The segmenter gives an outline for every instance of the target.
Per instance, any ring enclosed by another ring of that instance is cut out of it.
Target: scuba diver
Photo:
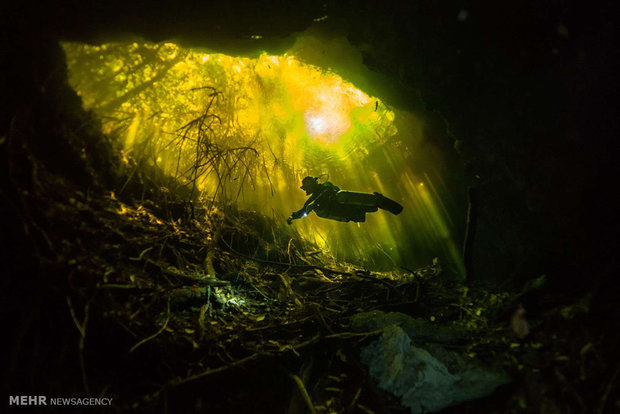
[[[345,222],[365,222],[366,218],[366,213],[375,212],[380,208],[391,212],[397,216],[404,208],[398,203],[376,192],[372,194],[339,190],[341,189],[328,181],[321,184],[317,181],[319,177],[308,176],[303,179],[301,189],[305,191],[310,196],[301,209],[292,213],[287,219],[287,223],[290,225],[294,219],[299,219],[307,216],[312,210],[320,217]]]

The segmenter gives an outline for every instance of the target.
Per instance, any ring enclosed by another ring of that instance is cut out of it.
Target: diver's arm
[[[307,215],[303,208],[301,210],[294,212],[287,218],[287,222],[289,225],[291,224],[293,220],[302,218],[303,217]]]
[[[299,210],[292,213],[287,219],[287,223],[290,225],[294,219],[299,219],[305,217],[313,209],[313,205],[307,202],[306,202],[303,207]]]
[[[287,223],[290,225],[293,220],[302,218],[306,216],[314,209],[314,202],[320,198],[322,194],[314,194],[306,201],[301,209],[292,213],[287,219]]]
[[[328,194],[334,194],[338,192],[339,188],[328,182],[326,182],[321,186],[321,190],[311,195],[300,210],[293,212],[289,218],[287,218],[287,223],[291,224],[292,220],[297,219],[303,218],[312,211],[317,203],[324,197]]]

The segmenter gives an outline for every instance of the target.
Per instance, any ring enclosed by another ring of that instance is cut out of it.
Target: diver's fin
[[[379,193],[375,192],[377,207],[389,211],[393,214],[397,215],[401,213],[404,207],[397,202],[386,197]]]

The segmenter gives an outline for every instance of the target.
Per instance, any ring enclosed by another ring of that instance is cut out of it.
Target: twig
[[[579,405],[581,409],[581,412],[586,412],[586,407],[581,396],[577,392],[573,386],[569,382],[565,376],[560,372],[558,368],[554,368],[554,372],[556,376],[560,383],[566,387],[573,395],[576,401]]]
[[[139,287],[134,285],[112,284],[97,284],[95,289],[115,289],[132,291],[143,292],[151,292],[159,290],[152,287]]]
[[[475,236],[477,221],[477,195],[475,186],[471,186],[468,190],[468,206],[466,220],[465,233],[463,245],[463,261],[466,271],[466,279],[470,282],[474,280],[475,276],[472,263],[473,245],[475,240]]]
[[[80,323],[77,318],[70,296],[66,297],[70,313],[74,323],[80,334],[79,347],[79,358],[81,370],[82,380],[84,388],[86,394],[90,394],[87,377],[85,365],[84,352],[84,348],[86,332],[86,327],[88,322],[89,316],[89,302],[86,303],[84,309],[84,320]]]
[[[270,186],[270,189],[272,197],[274,196],[274,187],[269,175],[267,168],[265,159],[263,154],[263,167],[265,171],[266,176]]]
[[[307,346],[312,344],[316,342],[320,339],[321,335],[320,332],[313,337],[308,340],[301,343],[292,347],[293,350],[296,354],[296,350]]]
[[[310,396],[303,382],[300,377],[294,374],[290,374],[290,376],[295,382],[301,394],[309,409],[312,414],[316,414],[316,410],[313,404]]]
[[[351,412],[353,408],[357,402],[361,394],[362,389],[363,388],[359,387],[351,402],[348,407],[348,409],[347,411]]]
[[[313,306],[316,314],[319,320],[325,328],[326,330],[332,334],[334,334],[334,332],[331,328],[327,323],[325,319],[321,313],[320,309],[320,305],[316,304]]]
[[[357,404],[356,406],[363,412],[367,414],[375,414],[375,412],[365,406],[361,404]]]
[[[303,265],[271,261],[256,258],[239,252],[235,250],[227,243],[222,238],[222,242],[230,249],[230,251],[234,254],[248,259],[256,262],[269,265],[289,267],[293,268],[306,269],[317,269],[325,272],[329,272],[343,275],[348,276],[352,276],[352,273],[326,268],[319,266],[309,264]]]
[[[618,366],[612,376],[609,382],[606,387],[605,391],[601,399],[599,407],[598,413],[601,414],[605,411],[604,410],[607,400],[615,382],[616,377],[617,377],[620,372],[620,366]]]
[[[129,260],[136,261],[141,261],[146,253],[154,248],[154,246],[152,246],[142,251],[138,257],[130,257]]]
[[[419,274],[416,271],[409,268],[405,266],[401,265],[400,268],[412,274],[416,279],[420,278]]]
[[[289,263],[293,264],[293,260],[291,256],[291,247],[293,242],[293,238],[290,238],[288,243],[287,250],[287,255],[289,259]]]
[[[225,371],[229,369],[243,364],[249,361],[256,359],[262,355],[268,355],[264,353],[257,352],[249,356],[233,362],[227,365],[212,369],[208,369],[198,374],[192,375],[188,377],[180,379],[176,379],[169,382],[169,386],[173,387],[184,384],[191,381],[213,374]]]
[[[359,272],[355,272],[353,276],[358,277],[364,279],[378,282],[384,285],[397,294],[400,298],[404,298],[403,294],[398,290],[391,284],[382,279],[366,275],[363,274]]]
[[[165,321],[163,325],[160,330],[159,330],[154,334],[142,340],[136,344],[131,348],[129,352],[131,353],[132,352],[140,346],[152,339],[156,337],[163,332],[166,328],[169,322],[171,314],[170,311],[170,299],[168,299],[167,304],[167,316]]]
[[[351,332],[344,332],[325,336],[326,339],[332,339],[336,338],[345,339],[357,337],[378,335],[379,334],[383,333],[384,329],[382,328],[377,330],[368,332],[357,333]]]
[[[170,269],[165,269],[163,265],[154,260],[146,258],[145,261],[146,262],[153,265],[157,267],[164,276],[170,276],[174,277],[183,282],[194,284],[202,284],[218,286],[224,286],[229,284],[231,282],[212,278],[202,278],[188,275],[183,273],[179,270],[176,272]]]

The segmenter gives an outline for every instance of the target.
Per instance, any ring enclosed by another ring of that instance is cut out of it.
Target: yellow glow
[[[309,65],[290,55],[276,56],[263,54],[256,58],[236,57],[185,49],[171,43],[114,43],[98,46],[65,43],[70,83],[80,96],[86,109],[91,110],[101,119],[104,132],[117,139],[127,157],[156,166],[190,188],[193,182],[204,198],[214,197],[223,202],[234,202],[283,221],[291,212],[300,208],[307,198],[298,183],[305,175],[323,175],[342,189],[367,192],[379,191],[405,205],[405,209],[399,217],[383,211],[368,215],[366,223],[360,226],[321,219],[312,214],[293,224],[301,235],[343,259],[360,258],[368,263],[388,257],[395,262],[413,266],[409,261],[427,257],[410,247],[413,236],[418,246],[433,246],[437,239],[449,240],[447,254],[458,260],[458,251],[453,242],[446,211],[430,180],[417,174],[415,152],[423,134],[423,123],[412,116],[404,125],[398,114],[405,131],[397,131],[395,112],[379,99],[368,95],[333,72]],[[222,177],[211,171],[194,182],[193,174],[196,157],[197,127],[182,140],[184,127],[207,113],[200,137],[232,157],[244,152],[243,157],[226,159],[222,164],[231,166]],[[256,150],[243,152],[244,148]]]
[[[139,113],[134,116],[134,117],[132,122],[128,129],[124,146],[127,149],[131,149],[133,146],[138,130],[140,123],[140,115]]]
[[[181,174],[180,181],[192,182],[192,177],[184,175],[193,163],[195,153],[186,140],[181,146],[169,144],[175,132],[200,115],[211,101],[211,112],[218,115],[217,121],[212,117],[207,130],[231,148],[251,146],[264,155],[265,168],[275,174],[274,168],[286,165],[288,171],[306,171],[327,160],[343,164],[353,152],[369,155],[367,147],[376,143],[380,144],[397,133],[393,123],[394,115],[379,99],[369,96],[334,73],[301,62],[292,55],[276,56],[264,54],[255,59],[207,53],[185,49],[169,42],[158,44],[134,42],[130,44],[111,44],[92,46],[67,43],[63,45],[68,57],[71,84],[83,98],[84,106],[101,116],[104,131],[109,134],[122,133],[124,148],[130,153],[133,147],[140,148],[148,140],[148,148],[156,153],[153,160],[170,175]],[[197,181],[198,189],[207,192],[218,183],[213,175]],[[109,79],[105,85],[97,79]],[[265,179],[271,188],[274,184]]]

